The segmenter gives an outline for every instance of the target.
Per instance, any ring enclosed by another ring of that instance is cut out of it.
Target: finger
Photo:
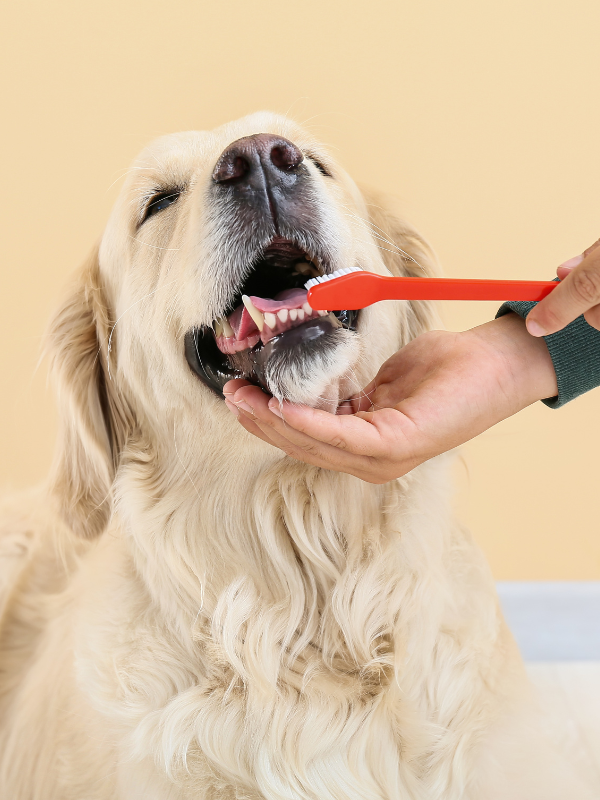
[[[557,269],[557,276],[562,282],[567,276],[581,261],[579,261],[578,264],[572,267],[566,266],[566,264],[560,265]]]
[[[390,459],[386,448],[384,457],[378,452],[377,457],[345,451],[314,439],[287,426],[280,430],[256,417],[249,417],[245,411],[240,412],[239,422],[247,430],[266,442],[279,448],[292,458],[320,467],[351,474],[367,482],[380,484],[403,475],[423,460],[413,455],[403,460],[398,444],[396,417],[400,413],[387,409],[392,414],[380,413],[376,419],[380,435],[388,440],[391,452],[401,454],[399,458]],[[404,450],[408,452],[407,442],[403,441]],[[257,409],[256,413],[265,413]],[[330,419],[332,415],[324,414]]]
[[[258,387],[243,381],[233,396],[228,396],[229,401],[234,403],[237,408],[253,416],[255,415],[255,409],[260,409],[263,413],[269,413],[268,408],[268,404],[270,397]],[[229,382],[234,384],[234,381]]]
[[[568,273],[581,264],[584,259],[585,258],[600,246],[600,238],[595,243],[588,248],[581,254],[571,258],[561,264],[557,269],[557,275],[562,280]]]
[[[251,385],[249,382],[243,379],[232,379],[226,383],[223,387],[223,393],[225,397],[229,397],[234,394],[240,388]]]
[[[259,426],[270,442],[291,456],[307,463],[353,474],[371,482],[380,483],[404,474],[422,461],[415,453],[418,437],[415,424],[399,411],[389,408],[372,413],[360,412],[356,415],[338,417],[317,409],[271,400],[255,386],[244,386],[234,397],[235,404],[243,415],[250,415],[249,420]]]
[[[308,446],[299,446],[280,434],[271,427],[263,425],[259,422],[248,417],[245,413],[241,412],[238,420],[245,429],[265,442],[281,450],[287,455],[297,460],[322,468],[348,473],[372,483],[382,482],[381,467],[376,462],[363,464],[350,454],[335,454],[334,462],[318,451],[321,443],[315,443],[316,447]],[[384,480],[388,480],[396,476],[386,476]]]
[[[600,259],[593,251],[578,267],[574,268],[554,290],[531,311],[527,318],[527,329],[533,336],[541,336],[550,334],[560,330],[568,324],[600,302]]]
[[[600,305],[596,305],[585,313],[584,317],[590,326],[599,330],[600,330]]]
[[[370,384],[354,396],[342,402],[338,407],[335,414],[353,414],[359,411],[368,411],[372,409],[371,395],[377,387],[374,380]]]
[[[294,404],[285,403],[279,408],[277,401],[271,400],[269,404],[270,411],[283,414],[280,421],[285,427],[273,423],[272,419],[260,417],[262,421],[271,423],[282,435],[299,444],[306,442],[303,437],[353,454],[373,457],[382,454],[381,434],[377,425],[372,425],[374,414],[362,412],[357,415],[332,415],[324,411]],[[399,412],[392,412],[399,417]]]
[[[557,269],[557,276],[562,280],[567,275],[575,268],[581,264],[584,259],[584,255],[580,254],[562,263]]]
[[[600,240],[599,238],[596,242],[584,251],[583,256],[586,257],[595,250],[599,248],[600,246]]]
[[[287,417],[292,416],[291,409],[298,411],[300,418],[315,414],[320,417],[325,426],[338,418],[334,415],[308,407],[285,403],[281,404],[276,400],[267,396],[257,387],[250,385],[241,387],[232,399],[236,409],[242,414],[260,426],[270,439],[287,452],[291,445],[313,456],[323,457],[327,451],[327,464],[331,466],[333,453],[327,449],[335,450],[334,435],[328,436],[329,442],[321,442],[303,431],[297,430]],[[360,421],[363,426],[369,427],[368,423]],[[319,444],[324,444],[328,447],[319,448]]]
[[[263,432],[257,423],[245,414],[243,412],[238,414],[238,421],[243,428],[258,438],[275,447],[278,447],[265,432]]]
[[[366,419],[354,416],[337,417],[326,412],[285,402],[280,409],[279,402],[272,399],[269,403],[270,408],[265,408],[264,397],[257,396],[248,386],[235,396],[236,406],[245,414],[250,413],[243,408],[245,403],[252,403],[251,418],[269,438],[271,442],[296,458],[313,464],[343,471],[366,471],[372,468],[371,461],[387,453],[387,448],[381,440],[381,432]],[[244,403],[240,402],[240,396],[247,398]],[[278,414],[271,411],[274,406]]]
[[[262,432],[268,441],[281,449],[289,456],[297,460],[325,469],[351,474],[364,481],[376,484],[381,484],[399,477],[413,467],[409,466],[402,469],[402,465],[340,451],[319,442],[313,442],[308,446],[300,446],[281,436],[271,428],[266,428],[259,423],[254,423],[262,428]]]
[[[354,413],[361,411],[369,411],[373,409],[373,404],[372,399],[377,387],[374,383],[364,388],[361,393],[357,397],[352,399],[352,405]]]

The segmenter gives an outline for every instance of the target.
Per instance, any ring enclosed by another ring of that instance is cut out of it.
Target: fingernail
[[[247,412],[253,415],[254,417],[254,411],[252,407],[244,401],[239,401],[241,402],[236,402],[235,405],[237,408]]]
[[[559,266],[563,268],[572,269],[578,266],[584,259],[584,255],[578,255],[564,262]]]
[[[532,335],[536,337],[541,337],[546,335],[546,331],[535,321],[528,318],[526,321],[526,325],[528,332]]]
[[[283,415],[279,401],[275,400],[270,400],[268,406],[270,411],[279,418],[283,418]]]
[[[231,402],[226,398],[225,399],[225,403],[230,412],[232,412],[236,417],[239,416],[239,411],[235,404]]]

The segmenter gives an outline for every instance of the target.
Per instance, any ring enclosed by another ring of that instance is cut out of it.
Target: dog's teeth
[[[245,307],[251,317],[257,326],[260,332],[262,332],[265,323],[265,319],[262,313],[255,307],[250,299],[247,295],[242,295],[242,300]]]
[[[295,265],[295,269],[301,274],[305,275],[309,275],[313,272],[314,266],[308,262],[300,262]]]
[[[286,309],[282,309],[277,312],[277,316],[282,323],[283,323],[287,322],[288,316],[288,310]]]
[[[303,311],[309,316],[312,315],[313,311],[312,307],[307,303],[309,302],[305,302],[302,307]]]
[[[289,317],[291,321],[295,321],[297,318],[298,313],[298,309],[290,309],[289,312]]]
[[[298,309],[297,316],[298,319],[302,321],[304,318],[305,317],[305,313],[303,309]]]
[[[323,316],[327,315],[329,312],[325,310],[318,310],[318,315],[322,317]]]
[[[277,318],[273,313],[267,312],[264,315],[264,323],[271,329],[275,328]]]
[[[221,321],[218,317],[214,322],[214,333],[216,338],[223,336],[223,326]]]
[[[234,331],[227,318],[224,317],[220,319],[223,329],[223,335],[228,338],[233,337],[234,335]]]

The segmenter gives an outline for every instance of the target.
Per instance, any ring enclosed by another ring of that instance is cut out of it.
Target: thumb
[[[529,333],[535,336],[542,336],[554,333],[562,329],[582,314],[584,314],[600,302],[600,240],[586,250],[582,256],[576,257],[564,263],[557,271],[561,280],[560,284],[529,313],[526,323]]]

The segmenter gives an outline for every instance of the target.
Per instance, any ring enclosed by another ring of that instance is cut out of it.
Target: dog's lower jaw
[[[321,349],[314,349],[308,356],[289,359],[277,356],[270,357],[265,373],[267,385],[272,395],[279,401],[285,400],[334,413],[340,402],[360,389],[354,371],[360,360],[362,349],[360,337],[356,333],[339,328],[330,335],[333,340]]]

